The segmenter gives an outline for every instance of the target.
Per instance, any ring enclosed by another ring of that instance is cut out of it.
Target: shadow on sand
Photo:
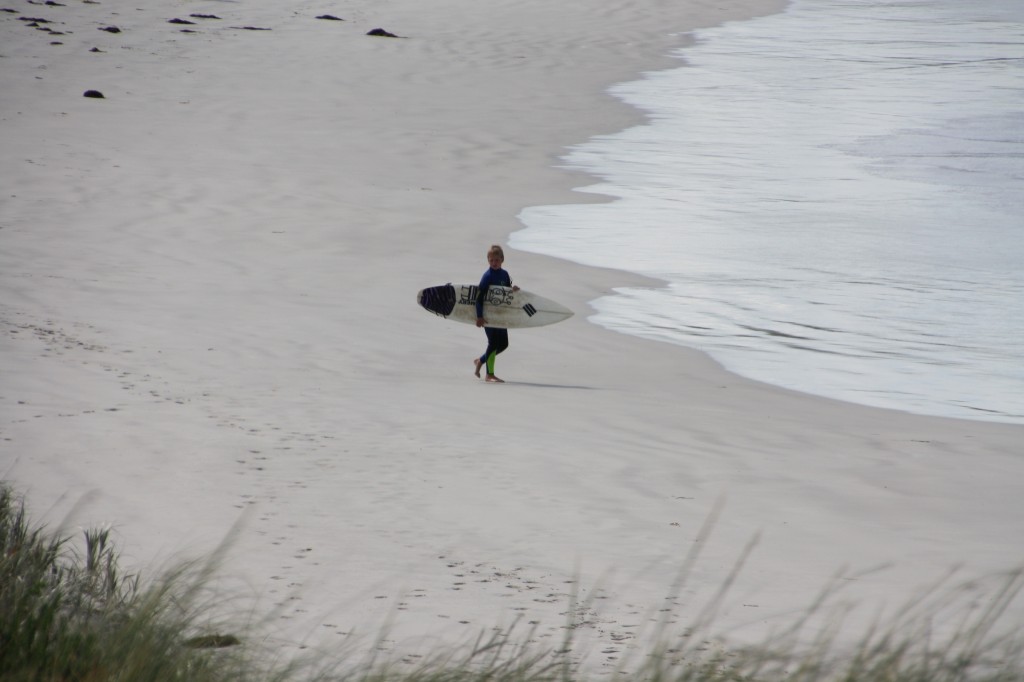
[[[572,385],[554,384],[520,381],[506,380],[502,383],[507,386],[522,386],[538,388],[561,389],[588,390],[597,390],[590,386]]]

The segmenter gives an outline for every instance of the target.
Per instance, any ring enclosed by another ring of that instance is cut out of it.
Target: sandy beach
[[[268,643],[329,649],[353,633],[371,638],[391,619],[386,647],[413,654],[516,622],[535,627],[538,642],[556,647],[571,622],[594,666],[613,667],[660,617],[685,626],[712,599],[751,543],[755,544],[715,619],[715,633],[746,642],[791,623],[836,576],[864,619],[896,611],[916,592],[952,571],[966,580],[1024,566],[1024,430],[1017,426],[925,417],[846,404],[778,389],[730,374],[700,352],[609,332],[588,322],[588,302],[641,278],[506,249],[506,265],[516,284],[566,303],[577,315],[556,327],[511,332],[511,348],[497,360],[503,386],[474,379],[472,361],[486,345],[482,331],[433,317],[415,305],[415,292],[426,286],[479,279],[490,243],[505,244],[524,206],[598,199],[571,190],[590,181],[557,167],[565,146],[640,123],[644,116],[604,93],[607,86],[681,64],[668,53],[686,43],[687,30],[783,9],[776,0],[593,3],[495,0],[485,10],[467,0],[328,3],[202,0],[132,5],[74,0],[51,4],[11,0],[0,21],[0,471],[45,522],[66,529],[111,524],[128,563],[149,573],[179,558],[207,554],[231,536],[223,572],[234,589],[255,597]],[[675,581],[698,543],[700,555],[678,589]],[[1008,624],[1024,624],[1021,600],[1007,614]],[[400,37],[367,36],[376,27]]]

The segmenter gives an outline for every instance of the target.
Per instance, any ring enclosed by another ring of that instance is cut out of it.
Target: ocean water
[[[701,349],[738,374],[797,390],[865,404],[928,414],[1024,424],[1024,3],[1019,0],[796,0],[785,13],[696,32],[694,44],[678,52],[685,66],[647,74],[640,80],[615,86],[611,93],[648,113],[648,123],[572,147],[564,160],[600,180],[578,191],[609,196],[609,202],[530,207],[519,216],[525,228],[511,235],[513,248],[654,276],[666,285],[623,289],[598,301],[592,321],[610,329]]]

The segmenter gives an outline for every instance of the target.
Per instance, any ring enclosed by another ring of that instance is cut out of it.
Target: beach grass
[[[31,523],[24,501],[7,485],[0,482],[0,682],[12,681],[271,681],[312,680],[358,682],[570,682],[601,678],[674,682],[778,681],[783,682],[883,682],[1024,681],[1024,638],[1000,620],[1024,584],[1024,573],[1018,569],[985,581],[927,586],[894,616],[866,630],[852,646],[840,644],[841,616],[830,613],[831,587],[789,628],[757,646],[729,647],[710,636],[712,604],[681,637],[660,626],[649,635],[649,647],[639,647],[614,668],[592,673],[575,653],[572,627],[558,649],[546,650],[531,644],[532,634],[512,628],[482,636],[462,647],[436,651],[414,663],[389,659],[385,653],[361,654],[355,645],[328,654],[319,652],[283,662],[259,635],[252,618],[231,616],[232,602],[213,587],[221,556],[179,564],[150,580],[123,571],[108,528],[84,530],[77,550],[70,537]]]
[[[28,518],[24,502],[7,485],[0,485],[0,680],[219,680],[247,678],[242,659],[229,653],[212,653],[206,649],[231,641],[224,636],[202,629],[219,598],[208,589],[215,561],[187,562],[176,566],[146,585],[139,576],[122,572],[118,554],[110,539],[110,529],[91,529],[83,532],[84,549],[74,547],[69,536],[48,533]]]

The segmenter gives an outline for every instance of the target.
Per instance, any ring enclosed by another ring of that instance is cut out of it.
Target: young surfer
[[[502,268],[504,257],[502,248],[497,245],[492,245],[487,253],[489,268],[483,275],[479,285],[479,289],[476,305],[476,327],[483,327],[488,341],[487,347],[483,355],[478,358],[474,359],[475,375],[480,378],[481,367],[486,367],[486,381],[504,383],[494,373],[495,356],[503,351],[509,346],[507,329],[488,327],[487,322],[483,315],[483,305],[489,286],[512,286],[513,290],[518,291],[519,287],[512,285],[509,273]]]

